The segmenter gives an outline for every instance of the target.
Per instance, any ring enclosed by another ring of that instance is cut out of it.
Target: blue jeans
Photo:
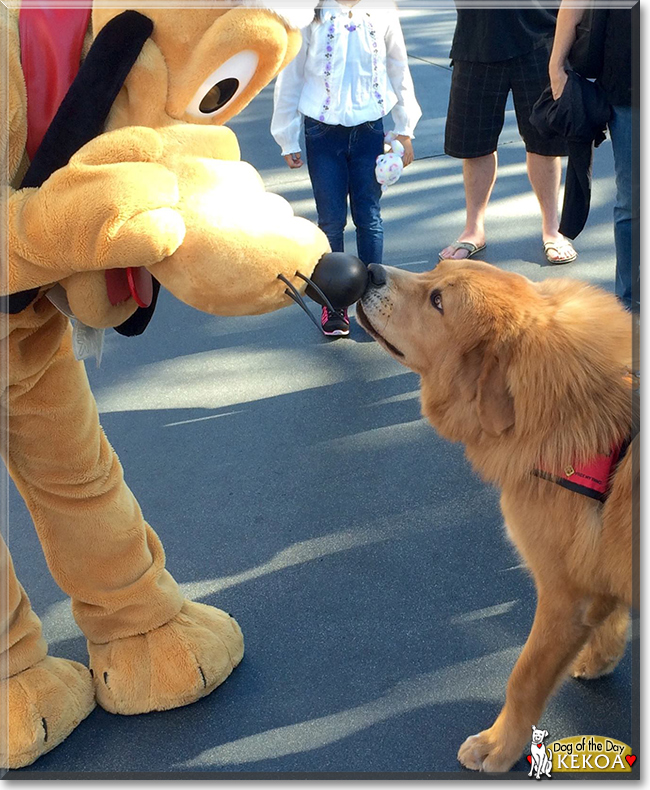
[[[384,133],[382,119],[350,127],[329,125],[305,116],[305,134],[307,162],[318,214],[318,224],[327,237],[333,252],[342,252],[344,248],[344,231],[347,221],[347,204],[349,195],[351,213],[356,229],[357,253],[363,263],[382,263],[383,243],[383,227],[379,204],[382,190],[375,177],[375,165],[377,156],[383,153]]]
[[[639,250],[633,251],[633,234],[638,235],[639,209],[639,186],[634,177],[632,155],[632,107],[613,107],[609,127],[614,157],[617,196],[614,210],[616,261],[616,276],[615,293],[628,309],[639,311]]]

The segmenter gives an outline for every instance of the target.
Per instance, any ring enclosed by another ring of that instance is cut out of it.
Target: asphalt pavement
[[[108,332],[102,366],[86,365],[104,426],[146,516],[164,541],[168,566],[188,596],[232,612],[244,630],[247,655],[232,677],[209,697],[179,710],[131,717],[114,716],[98,708],[63,744],[16,777],[44,778],[81,772],[129,774],[214,772],[237,775],[390,773],[466,776],[455,759],[463,739],[491,724],[503,703],[505,682],[530,629],[535,605],[534,587],[504,535],[497,491],[481,482],[464,459],[462,448],[440,439],[420,414],[417,377],[389,357],[353,322],[350,339],[323,339],[297,306],[260,317],[217,318],[194,311],[163,291],[151,325],[142,337],[130,339]],[[410,10],[401,16],[422,116],[414,142],[416,161],[384,196],[385,263],[417,272],[434,267],[438,251],[456,238],[465,221],[461,162],[443,155],[443,135],[451,72],[448,54],[455,18],[454,11]],[[573,276],[613,290],[615,261],[612,216],[615,189],[610,141],[596,151],[591,215],[577,243],[577,262],[550,267],[543,257],[539,211],[525,173],[525,154],[510,104],[499,146],[499,175],[488,211],[485,260],[533,279]],[[567,681],[540,721],[552,740],[576,734],[598,734],[632,742],[632,640],[622,663],[610,677],[592,682]],[[29,515],[13,487],[10,492],[10,544],[19,576],[43,622],[51,654],[86,662],[85,641],[72,619],[68,600],[49,576]],[[231,125],[239,137],[243,157],[258,169],[269,188],[290,200],[297,214],[316,220],[306,167],[290,172],[269,132],[273,92],[270,85]],[[354,234],[349,228],[345,242],[354,253]],[[529,770],[523,757],[514,770]]]

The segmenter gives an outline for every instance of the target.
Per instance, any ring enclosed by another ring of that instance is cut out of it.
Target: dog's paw
[[[597,651],[593,649],[588,645],[577,657],[571,669],[571,673],[574,678],[586,680],[595,679],[610,674],[615,669],[619,662],[621,657],[620,655],[612,656],[603,656]]]
[[[589,680],[604,676],[611,673],[615,669],[625,652],[627,640],[627,612],[617,620],[612,619],[594,633],[591,639],[582,649],[574,661],[570,671],[574,678]]]
[[[461,764],[468,769],[485,772],[506,772],[514,765],[521,753],[521,749],[513,749],[503,745],[495,733],[494,727],[468,737],[459,750],[457,758]]]

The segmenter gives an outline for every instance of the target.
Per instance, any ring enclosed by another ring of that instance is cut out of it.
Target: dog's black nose
[[[369,264],[368,269],[370,282],[372,285],[379,286],[386,284],[386,273],[383,267],[379,264]]]

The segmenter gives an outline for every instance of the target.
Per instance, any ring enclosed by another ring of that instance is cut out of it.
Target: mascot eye
[[[205,95],[201,101],[199,107],[200,112],[204,114],[211,114],[222,108],[235,94],[239,86],[239,81],[235,78],[227,78],[214,85]]]
[[[251,80],[256,71],[259,60],[258,54],[251,50],[244,50],[231,57],[208,76],[198,89],[186,109],[188,114],[198,118],[213,117],[218,114],[235,98],[241,94]]]
[[[442,314],[444,314],[442,301],[442,297],[440,291],[435,290],[431,293],[430,300],[432,305]]]

